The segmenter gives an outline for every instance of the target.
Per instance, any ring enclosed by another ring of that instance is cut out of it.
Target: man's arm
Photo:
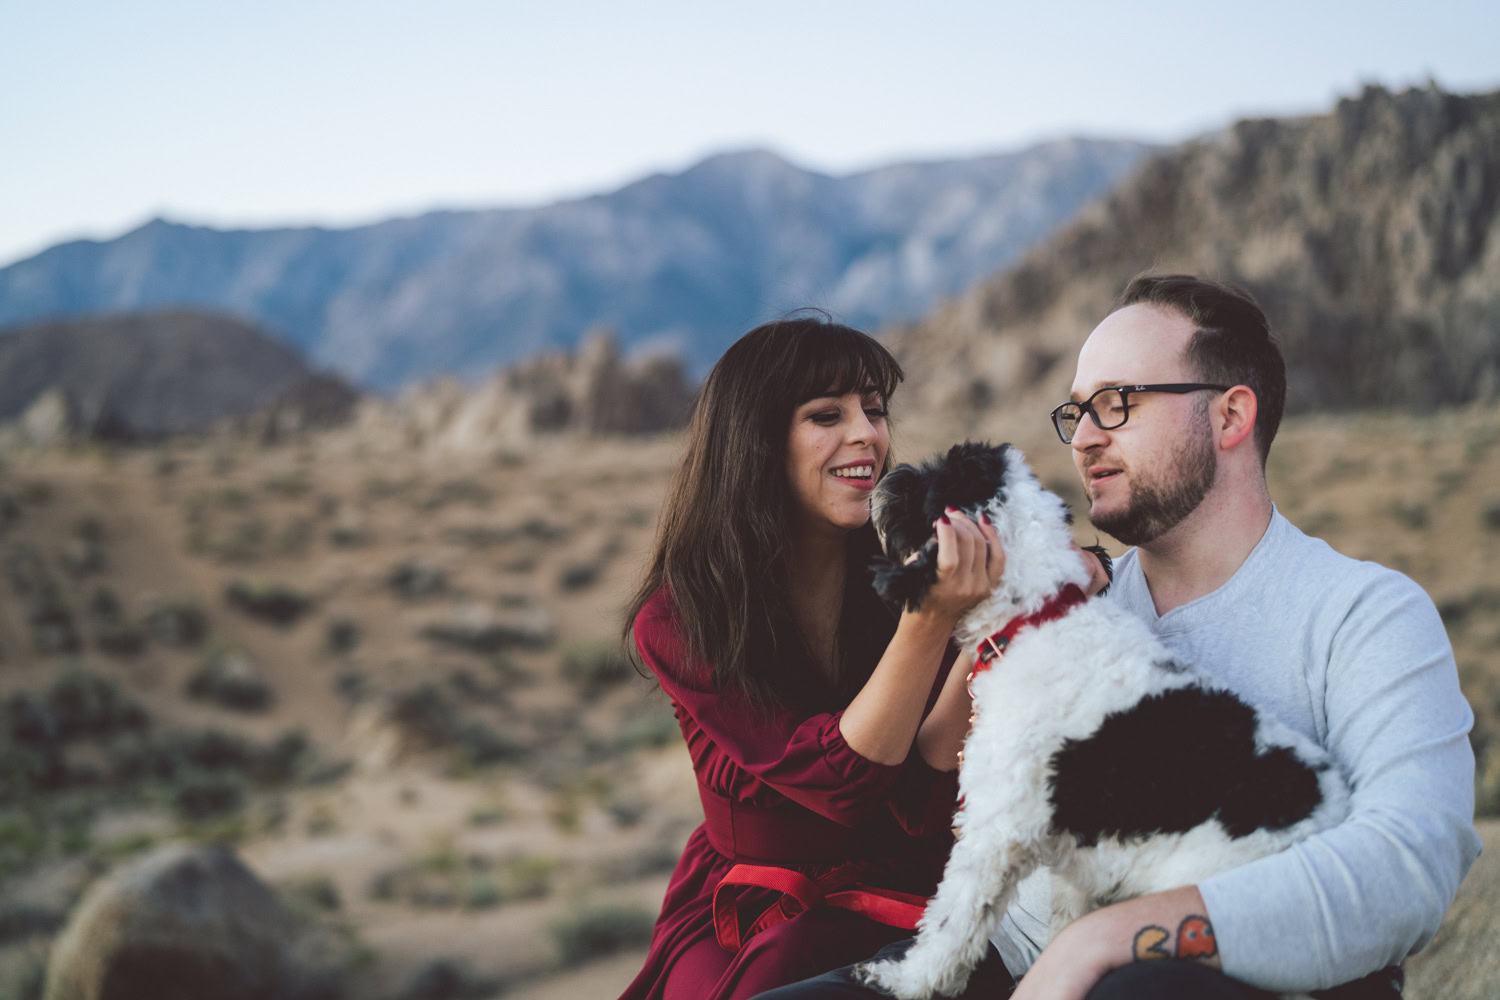
[[[1194,956],[1255,987],[1282,992],[1328,988],[1398,962],[1430,940],[1480,846],[1472,826],[1474,757],[1467,739],[1473,716],[1458,687],[1452,652],[1433,604],[1415,583],[1392,571],[1367,584],[1323,641],[1329,652],[1324,701],[1327,747],[1353,784],[1352,813],[1345,822],[1281,852],[1182,889],[1142,897],[1096,911],[1058,934],[1026,975],[1018,1000],[1080,1000],[1103,974],[1150,950],[1150,938],[1172,933],[1187,918],[1202,915],[1212,933],[1214,956]]]
[[[1098,980],[1112,970],[1133,962],[1175,959],[1195,961],[1218,969],[1220,965],[1215,933],[1199,890],[1192,886],[1132,899],[1092,912],[1064,929],[1046,948],[1024,976],[1011,1000],[1082,1000]]]
[[[1352,783],[1351,814],[1345,822],[1277,854],[1202,881],[1198,886],[1217,932],[1224,972],[1253,985],[1275,991],[1319,989],[1346,982],[1400,961],[1430,941],[1481,844],[1472,826],[1474,758],[1467,736],[1474,717],[1459,688],[1452,651],[1436,609],[1421,588],[1401,574],[1386,570],[1364,584],[1327,642],[1329,648],[1323,703],[1326,726],[1323,742]]]

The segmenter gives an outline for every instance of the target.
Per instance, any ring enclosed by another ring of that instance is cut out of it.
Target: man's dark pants
[[[1195,962],[1165,959],[1122,966],[1104,977],[1087,995],[1087,1000],[1274,1000],[1274,995],[1251,987]],[[855,980],[852,965],[758,995],[754,1000],[880,1000],[887,995]],[[971,976],[967,987],[957,1000],[1005,1000],[1016,986],[998,954],[992,947]],[[1336,1000],[1400,1000],[1399,971],[1390,970],[1318,995]],[[892,958],[903,954],[915,939],[906,939],[883,948],[874,959]]]

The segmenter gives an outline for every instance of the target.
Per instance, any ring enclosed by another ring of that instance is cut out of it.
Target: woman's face
[[[800,404],[793,412],[787,446],[787,475],[792,494],[805,520],[810,526],[824,524],[851,531],[864,525],[870,517],[869,499],[876,479],[885,461],[890,441],[884,402],[876,391],[818,397]]]

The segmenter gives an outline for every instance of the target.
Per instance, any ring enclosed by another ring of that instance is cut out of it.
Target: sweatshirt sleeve
[[[716,691],[707,668],[688,663],[675,624],[668,613],[649,614],[650,604],[636,620],[634,632],[637,649],[670,698],[708,740],[696,748],[689,742],[699,780],[707,787],[732,793],[753,779],[793,801],[841,825],[854,826],[887,807],[890,790],[900,776],[904,766],[880,764],[862,756],[847,745],[840,731],[841,711],[805,715],[785,710],[754,714],[741,697]]]
[[[1332,637],[1326,677],[1326,745],[1352,784],[1351,814],[1346,821],[1287,850],[1205,880],[1199,886],[1216,933],[1225,973],[1267,991],[1294,991],[1332,987],[1401,961],[1430,940],[1481,846],[1472,824],[1474,801],[1474,757],[1467,738],[1474,716],[1460,691],[1451,647],[1432,601],[1415,583],[1399,573],[1384,571],[1358,592]]]

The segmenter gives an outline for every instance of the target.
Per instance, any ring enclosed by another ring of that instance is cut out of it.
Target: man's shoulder
[[[1287,581],[1327,592],[1344,594],[1352,598],[1373,591],[1398,593],[1414,591],[1424,593],[1419,585],[1404,573],[1372,559],[1358,558],[1341,552],[1321,538],[1306,534],[1278,512],[1273,520],[1273,529],[1281,531],[1282,545],[1276,567]]]

